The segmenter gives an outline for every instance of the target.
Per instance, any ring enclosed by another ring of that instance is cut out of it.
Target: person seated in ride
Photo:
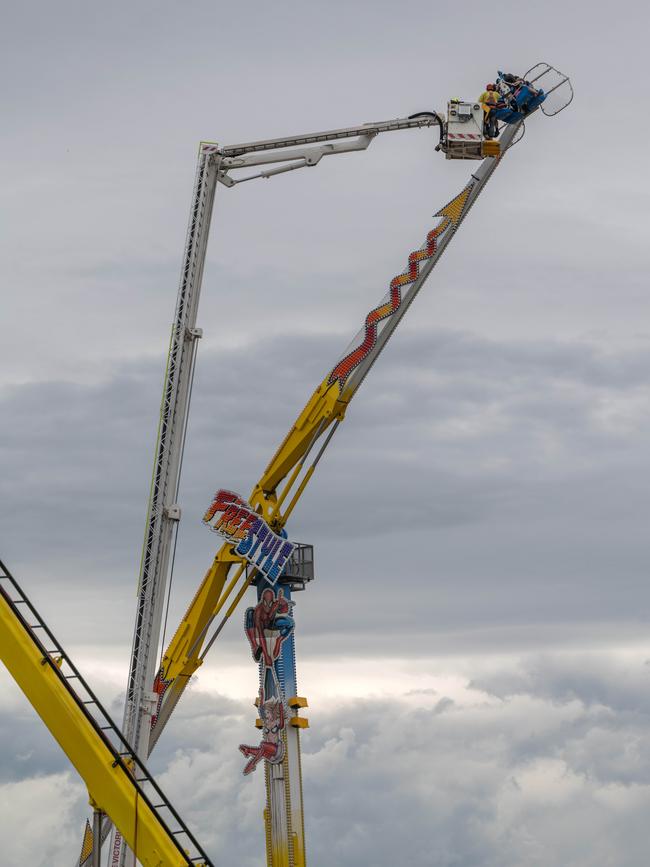
[[[508,73],[503,73],[502,78],[513,90],[520,86],[523,82],[522,78],[516,75]]]
[[[500,73],[499,80],[501,87],[501,91],[507,104],[511,107],[513,111],[521,111],[525,112],[530,102],[538,97],[540,93],[531,83],[517,75],[509,73]]]
[[[485,90],[480,96],[478,100],[482,106],[484,113],[484,134],[486,138],[496,138],[498,135],[498,123],[494,115],[494,108],[499,100],[499,96],[495,83],[488,83]]]
[[[511,110],[517,112],[518,108],[515,96],[516,85],[515,82],[517,77],[510,74],[506,74],[500,73],[497,79],[497,89],[502,102]]]

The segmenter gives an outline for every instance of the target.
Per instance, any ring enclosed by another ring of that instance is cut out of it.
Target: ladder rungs
[[[0,563],[0,579],[8,579],[11,583],[11,587],[0,591],[12,605],[26,604],[29,608],[28,614],[17,615],[23,628],[28,631],[43,630],[47,638],[32,636],[32,640],[37,652],[36,656],[42,666],[48,666],[54,668],[61,679],[81,681],[79,686],[70,685],[67,690],[73,695],[78,708],[89,708],[93,706],[98,710],[86,714],[86,720],[91,723],[97,739],[100,732],[113,732],[110,738],[100,738],[108,746],[113,757],[112,768],[121,766],[122,770],[126,770],[132,786],[149,802],[144,790],[138,787],[148,784],[152,785],[160,797],[166,797],[158,789],[148,772],[104,709],[100,701],[86,684],[82,675],[77,672],[73,664],[60,647],[46,648],[45,644],[56,640],[29,601],[21,596],[22,591]],[[184,837],[188,840],[176,841],[176,847],[186,846],[195,850],[200,849],[183,823],[177,820],[181,827],[173,831],[167,830],[168,835]],[[187,864],[202,867],[209,863],[205,857],[191,856],[189,850],[185,856]],[[155,804],[154,810],[170,810],[174,818],[177,818],[173,808],[166,800]],[[118,744],[114,744],[115,736],[129,749],[118,752]],[[60,670],[64,662],[73,673],[64,675]],[[84,692],[94,698],[82,699]],[[42,675],[49,677],[49,673],[46,667]],[[39,618],[38,622],[28,622],[33,618]]]

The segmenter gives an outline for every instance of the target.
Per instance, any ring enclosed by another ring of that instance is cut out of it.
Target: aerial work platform
[[[436,149],[444,152],[447,159],[480,160],[486,157],[498,157],[503,153],[499,136],[508,125],[520,125],[519,135],[509,143],[514,145],[523,137],[525,120],[539,108],[547,116],[555,116],[573,101],[573,90],[569,77],[547,63],[538,63],[521,77],[499,71],[494,83],[487,86],[492,89],[492,101],[487,103],[476,102],[459,99],[451,99],[447,105],[447,117],[442,129],[441,139]],[[488,117],[493,120],[493,124],[488,123]]]
[[[0,657],[87,784],[95,811],[92,866],[99,866],[99,842],[111,834],[110,867],[132,867],[136,858],[147,867],[211,864],[142,764],[156,745],[189,682],[247,593],[256,587],[257,599],[245,612],[244,630],[260,674],[256,725],[263,735],[260,745],[241,744],[247,776],[258,763],[264,767],[266,793],[265,828],[268,867],[306,867],[300,736],[308,721],[300,712],[308,703],[297,691],[293,594],[313,579],[313,546],[287,542],[286,525],[362,383],[511,147],[521,140],[528,116],[555,116],[573,101],[570,79],[548,64],[538,63],[522,76],[499,72],[489,111],[483,101],[448,100],[446,115],[429,110],[394,119],[317,132],[222,146],[213,142],[201,142],[164,385],[138,587],[138,596],[122,735],[12,577],[0,562]],[[218,525],[223,541],[165,650],[162,625],[181,516],[179,486],[197,349],[203,331],[195,324],[216,190],[328,163],[322,158],[366,150],[375,138],[389,132],[426,130],[435,126],[435,149],[450,159],[480,160],[455,196],[433,214],[432,220],[405,253],[403,269],[383,285],[383,296],[367,313],[353,339],[319,382],[246,498],[220,487],[212,506],[224,507]],[[86,845],[74,867],[89,867],[91,855]]]

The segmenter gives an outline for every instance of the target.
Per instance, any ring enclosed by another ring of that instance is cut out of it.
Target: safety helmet
[[[494,83],[490,83],[486,85],[486,90],[489,91],[497,89]]]

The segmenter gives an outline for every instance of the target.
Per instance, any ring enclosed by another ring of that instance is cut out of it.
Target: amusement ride
[[[574,99],[570,79],[549,64],[539,63],[522,76],[500,73],[488,90],[496,96],[480,101],[449,100],[446,115],[427,110],[404,118],[322,132],[224,146],[204,141],[200,146],[179,290],[166,368],[138,588],[135,624],[122,727],[115,723],[7,567],[0,562],[0,654],[4,664],[86,784],[94,814],[86,826],[76,867],[102,867],[102,845],[108,840],[106,863],[112,867],[174,867],[220,863],[210,859],[146,768],[147,761],[190,680],[250,588],[254,596],[244,614],[244,630],[259,671],[256,724],[262,741],[239,746],[246,776],[261,765],[266,787],[264,814],[267,867],[306,867],[300,740],[301,729],[308,727],[306,699],[298,693],[296,670],[294,596],[314,578],[313,546],[289,540],[286,525],[359,387],[484,188],[509,151],[523,136],[527,119],[534,114],[557,115]],[[364,150],[383,132],[438,127],[436,149],[448,158],[480,162],[461,191],[438,211],[422,245],[409,254],[405,270],[391,280],[386,295],[367,315],[362,328],[316,388],[247,498],[227,489],[218,489],[202,520],[223,542],[164,653],[160,654],[163,616],[181,511],[178,494],[197,348],[202,332],[195,324],[217,183],[227,187],[316,165],[326,156]],[[267,166],[243,177],[238,171]]]

